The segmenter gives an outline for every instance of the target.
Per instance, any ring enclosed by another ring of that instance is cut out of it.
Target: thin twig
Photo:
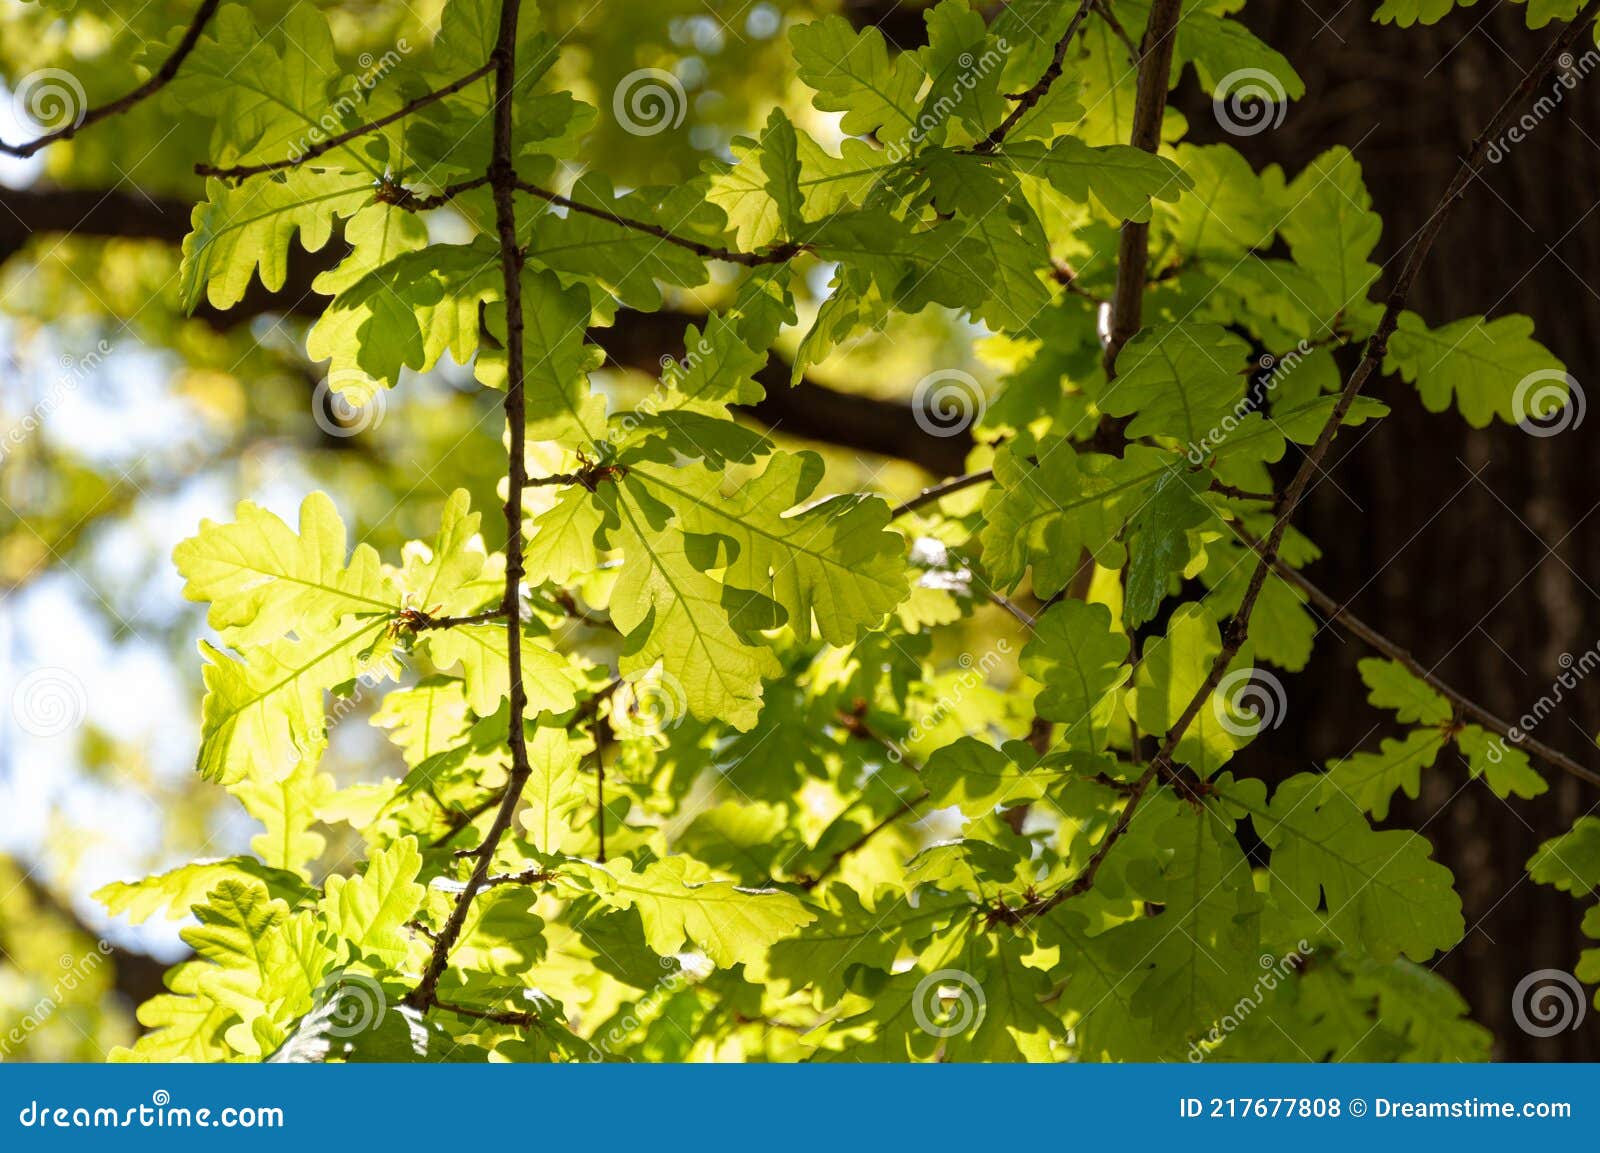
[[[538,867],[531,867],[515,873],[494,874],[486,878],[484,888],[514,885],[533,885],[549,883],[555,879],[556,875]]]
[[[605,779],[604,746],[608,725],[602,717],[595,726],[596,798],[597,811],[596,820],[598,843],[597,859],[600,864],[606,863],[606,840],[605,821],[606,817],[604,785]]]
[[[1078,273],[1069,265],[1058,259],[1052,259],[1050,271],[1052,279],[1071,294],[1076,295],[1097,305],[1102,305],[1108,303],[1104,298],[1082,287],[1078,282]]]
[[[503,792],[498,791],[491,794],[482,801],[470,809],[453,813],[449,827],[446,831],[430,843],[430,848],[442,848],[485,813],[503,801]]]
[[[1031,631],[1035,626],[1036,618],[1025,611],[1008,598],[997,591],[989,590],[987,594],[988,599],[1009,614],[1027,629]]]
[[[974,147],[973,151],[981,154],[992,153],[998,149],[1007,135],[1028,111],[1038,103],[1062,73],[1066,50],[1092,9],[1096,0],[1081,0],[1080,6],[1071,18],[1065,31],[1055,45],[1050,64],[1035,84],[1016,97],[1017,104],[1003,121]]]
[[[786,263],[808,249],[806,245],[796,242],[782,244],[760,253],[747,253],[707,244],[680,236],[659,225],[623,216],[610,209],[575,200],[518,178],[515,185],[519,190],[557,206],[609,222],[618,226],[652,236],[692,252],[704,258],[724,261],[750,267]]]
[[[1138,48],[1127,30],[1114,13],[1108,0],[1095,0],[1095,11],[1107,24],[1128,50],[1130,63],[1137,63],[1139,56]]]
[[[353,140],[381,129],[461,90],[489,73],[496,66],[492,60],[455,81],[412,100],[393,112],[312,145],[295,156],[256,164],[224,167],[201,163],[195,165],[194,171],[200,175],[236,180],[301,166]]]
[[[413,613],[405,620],[405,627],[414,632],[447,629],[485,623],[503,618],[506,611],[503,605],[471,615],[451,617],[434,617],[421,613]]]
[[[22,158],[30,157],[51,143],[72,138],[81,130],[103,119],[123,112],[162,89],[175,78],[183,62],[196,46],[206,26],[220,4],[220,0],[203,0],[180,42],[152,77],[122,97],[107,104],[86,111],[72,123],[22,144],[12,145],[0,141],[0,152]]]
[[[878,834],[906,814],[914,814],[917,806],[927,800],[931,794],[926,789],[914,798],[901,802],[900,806],[889,813],[831,856],[830,860],[816,873],[799,881],[799,887],[808,890],[813,889],[840,867],[844,859],[863,847]]]
[[[1271,563],[1274,573],[1306,594],[1307,598],[1321,610],[1329,623],[1339,622],[1350,632],[1381,653],[1405,667],[1409,672],[1451,702],[1460,714],[1471,718],[1513,744],[1522,746],[1552,766],[1591,784],[1600,785],[1600,773],[1524,733],[1512,734],[1512,726],[1437,676],[1404,648],[1353,614],[1349,609],[1322,590],[1297,570],[1273,556]],[[1239,524],[1232,527],[1242,541],[1259,555],[1265,555],[1265,545]]]
[[[500,1024],[529,1028],[539,1027],[540,1022],[535,1015],[524,1011],[508,1010],[494,1010],[472,1007],[433,998],[431,1002],[433,1007],[464,1017]]]
[[[993,479],[993,469],[989,468],[953,478],[924,489],[920,493],[891,509],[890,520],[895,520],[916,510],[962,490]]]
[[[457,196],[488,184],[488,176],[480,176],[446,186],[437,193],[426,195],[420,195],[398,184],[387,183],[379,185],[376,199],[407,211],[417,212],[435,209],[452,200]]]
[[[1270,492],[1259,492],[1247,490],[1215,479],[1210,484],[1208,490],[1231,499],[1266,503],[1274,506],[1279,499],[1277,494]]]

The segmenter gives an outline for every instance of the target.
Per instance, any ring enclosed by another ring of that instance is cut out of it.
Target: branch
[[[1131,139],[1132,146],[1152,154],[1158,151],[1170,84],[1170,73],[1182,0],[1154,0],[1142,46]],[[1107,380],[1115,378],[1116,362],[1123,346],[1141,329],[1148,260],[1149,223],[1124,222],[1120,236],[1117,282],[1113,301],[1111,336],[1103,355]]]
[[[481,187],[489,182],[487,176],[481,176],[446,186],[439,192],[429,195],[420,195],[398,184],[380,183],[376,193],[377,199],[406,211],[417,212],[438,208],[463,193]]]
[[[493,190],[505,296],[507,377],[504,407],[509,430],[509,488],[504,510],[507,530],[504,611],[506,618],[509,701],[508,743],[513,761],[505,794],[482,843],[475,849],[473,869],[433,947],[425,972],[406,1000],[414,1007],[425,1009],[435,1001],[438,983],[462,930],[474,897],[485,884],[495,850],[508,829],[532,770],[526,743],[524,716],[528,702],[522,662],[522,629],[517,610],[519,589],[524,572],[522,507],[526,476],[523,312],[521,292],[522,255],[516,234],[513,95],[516,81],[515,46],[521,0],[502,0],[496,47],[491,57],[495,76],[493,158],[489,174]]]
[[[993,479],[994,473],[992,467],[956,477],[924,489],[917,495],[894,507],[890,514],[890,520],[896,519],[952,494]]]
[[[1468,716],[1513,744],[1521,745],[1552,766],[1591,784],[1600,785],[1600,773],[1525,734],[1513,735],[1512,726],[1438,677],[1407,650],[1356,616],[1345,606],[1323,591],[1298,571],[1273,556],[1270,563],[1275,574],[1306,594],[1307,598],[1322,611],[1329,623],[1340,622],[1353,634],[1406,669],[1452,703],[1461,715]],[[1265,545],[1240,525],[1234,524],[1234,531],[1246,545],[1260,555],[1265,555]]]
[[[502,618],[507,614],[504,605],[467,616],[447,617],[432,617],[426,613],[415,610],[404,610],[398,620],[406,628],[414,632],[452,628],[484,623]]]
[[[1090,888],[1101,861],[1126,831],[1138,806],[1158,773],[1172,773],[1172,753],[1216,688],[1248,636],[1249,621],[1293,513],[1324,456],[1346,413],[1386,354],[1387,345],[1418,274],[1431,251],[1450,209],[1483,167],[1491,142],[1500,136],[1534,88],[1549,81],[1561,55],[1571,49],[1600,11],[1600,0],[1588,0],[1583,9],[1544,52],[1473,143],[1469,155],[1411,245],[1405,262],[1390,294],[1382,318],[1332,412],[1288,488],[1241,602],[1205,679],[1163,741],[1149,768],[1141,777],[1120,818],[1077,879],[1054,894],[1018,909],[1019,916],[1037,915]]]
[[[1070,20],[1064,33],[1056,43],[1050,64],[1035,84],[1016,97],[1017,105],[1000,124],[973,148],[979,154],[994,153],[1003,142],[1006,136],[1027,112],[1036,105],[1062,73],[1065,55],[1070,42],[1095,6],[1096,0],[1081,0],[1080,6]]]
[[[539,1027],[540,1023],[536,1015],[527,1012],[511,1010],[491,1010],[471,1007],[433,998],[431,1003],[434,1007],[465,1017],[500,1024],[531,1028]]]
[[[834,853],[828,862],[817,873],[798,882],[799,887],[809,891],[813,889],[839,868],[846,857],[862,848],[879,833],[906,814],[914,814],[916,807],[929,798],[930,793],[925,790],[917,796],[901,802],[899,807],[893,810],[867,829],[850,843]]]
[[[515,185],[518,189],[554,205],[612,223],[618,226],[652,236],[692,252],[704,258],[734,263],[749,267],[786,263],[807,249],[804,245],[793,242],[777,246],[763,253],[746,253],[706,244],[677,235],[659,225],[623,216],[609,209],[589,204],[558,194],[518,178]]]
[[[1139,58],[1139,49],[1112,9],[1109,0],[1095,0],[1095,11],[1107,24],[1113,33],[1127,48],[1130,62],[1136,64]]]
[[[220,167],[198,162],[193,169],[199,175],[237,180],[300,166],[352,140],[371,133],[457,92],[489,73],[495,66],[491,61],[444,87],[429,92],[408,102],[396,111],[315,144],[293,157],[250,165]]]
[[[87,111],[73,123],[23,144],[11,145],[0,141],[0,152],[25,159],[56,141],[70,139],[84,128],[101,120],[123,112],[165,87],[177,74],[183,62],[196,46],[203,31],[220,4],[220,0],[203,0],[180,42],[152,77],[119,99]]]
[[[492,793],[470,809],[453,813],[449,826],[446,831],[429,844],[430,848],[442,848],[486,812],[503,802],[504,790]]]

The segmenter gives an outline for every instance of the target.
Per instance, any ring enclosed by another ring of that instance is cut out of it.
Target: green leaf
[[[330,359],[329,382],[336,391],[369,389],[374,381],[393,388],[403,367],[428,372],[446,351],[459,364],[469,364],[479,345],[479,304],[500,298],[504,288],[497,250],[485,243],[461,245],[437,245],[396,256],[357,281],[332,300],[307,336],[307,354],[314,360]]]
[[[1125,555],[1117,541],[1127,514],[1137,508],[1145,491],[1165,470],[1161,462],[1175,457],[1132,445],[1121,459],[1099,454],[1080,454],[1062,437],[1037,442],[1024,434],[1001,448],[994,458],[995,479],[984,499],[982,539],[985,563],[997,588],[1015,590],[1031,565],[1033,592],[1043,599],[1061,591],[1078,569],[1085,548],[1105,567],[1120,567]]]
[[[1190,531],[1209,522],[1213,513],[1198,497],[1207,487],[1207,475],[1176,469],[1158,479],[1149,498],[1128,522],[1129,562],[1125,579],[1123,621],[1126,628],[1135,629],[1154,619],[1167,594],[1170,577],[1183,572],[1191,558]]]
[[[636,870],[625,860],[587,867],[600,898],[617,909],[637,908],[642,917],[647,942],[658,955],[667,956],[680,952],[690,941],[721,967],[760,962],[771,945],[812,921],[815,915],[790,894],[774,890],[753,890],[710,879],[683,857],[670,857]]]
[[[523,792],[525,805],[518,817],[535,849],[546,854],[558,852],[567,829],[567,817],[588,800],[590,791],[580,770],[583,758],[592,748],[592,743],[574,739],[566,730],[552,727],[538,727],[527,742],[529,763],[532,770]]]
[[[390,691],[370,720],[373,724],[388,731],[390,740],[403,751],[407,765],[413,767],[458,745],[465,734],[471,720],[463,684],[459,679],[437,675],[425,678],[412,687]]]
[[[1419,963],[1459,942],[1464,930],[1460,899],[1453,889],[1450,871],[1431,859],[1431,848],[1425,839],[1407,830],[1374,831],[1358,807],[1342,794],[1323,793],[1323,779],[1314,774],[1298,774],[1278,786],[1268,809],[1251,811],[1256,830],[1271,848],[1271,892],[1279,908],[1292,917],[1312,919],[1338,935],[1350,947],[1360,947],[1382,961],[1402,953]]]
[[[320,856],[326,846],[326,838],[311,829],[338,790],[332,775],[316,771],[312,761],[302,761],[291,774],[277,781],[246,779],[235,783],[230,790],[250,814],[265,826],[265,831],[252,838],[251,847],[268,866],[296,873],[309,881],[310,873],[306,866]]]
[[[1170,731],[1203,685],[1222,646],[1217,623],[1201,602],[1189,602],[1179,607],[1169,619],[1166,635],[1149,640],[1139,664],[1129,709],[1142,731],[1162,737]],[[1203,777],[1211,776],[1250,740],[1254,727],[1247,719],[1241,718],[1219,688],[1203,703],[1173,751],[1174,759],[1192,768]],[[1241,655],[1234,664],[1245,663]]]
[[[226,525],[202,519],[199,533],[174,548],[173,561],[185,579],[184,596],[192,601],[211,601],[206,621],[231,645],[252,645],[331,629],[347,614],[388,614],[398,611],[401,601],[391,579],[381,571],[378,555],[369,545],[358,545],[346,564],[347,531],[330,497],[315,491],[302,502],[298,535],[273,513],[247,500],[238,504],[236,521]]]
[[[968,223],[970,237],[981,244],[997,274],[988,297],[976,314],[997,330],[1027,331],[1052,298],[1040,275],[1049,246],[1045,232],[1014,175],[973,156],[936,149],[923,155],[921,164],[930,181],[935,205],[946,212],[958,212]]]
[[[416,881],[423,861],[414,838],[404,837],[370,855],[365,872],[356,878],[328,877],[319,907],[330,932],[351,948],[354,960],[373,960],[386,967],[397,967],[410,948],[411,936],[402,929],[419,910],[426,889]]]
[[[1426,725],[1443,725],[1452,719],[1452,708],[1448,701],[1427,684],[1416,677],[1397,661],[1364,657],[1357,665],[1361,678],[1369,689],[1368,702],[1377,707],[1394,710],[1397,720],[1406,723],[1418,723]]]
[[[679,529],[669,526],[670,510],[652,496],[645,485],[630,473],[620,484],[601,489],[600,498],[608,513],[607,533],[628,557],[612,594],[611,615],[626,639],[621,665],[624,674],[643,672],[659,662],[683,689],[685,703],[696,717],[721,719],[743,732],[754,726],[758,714],[762,677],[776,677],[782,669],[769,647],[749,643],[733,625],[722,585],[690,560],[688,541]]]
[[[798,137],[795,128],[781,109],[774,108],[759,139],[737,138],[729,145],[737,163],[713,175],[706,199],[723,210],[735,232],[735,243],[741,251],[754,251],[774,242],[794,239],[802,229],[803,205]]]
[[[1214,442],[1226,418],[1238,419],[1244,395],[1248,346],[1238,337],[1215,325],[1159,325],[1148,327],[1126,345],[1118,358],[1118,378],[1105,386],[1097,401],[1102,411],[1114,416],[1134,416],[1126,431],[1128,436],[1170,436],[1190,445]]]
[[[1290,185],[1285,196],[1291,207],[1279,229],[1297,264],[1308,273],[1325,299],[1314,302],[1320,322],[1330,326],[1335,316],[1359,308],[1381,270],[1369,260],[1381,237],[1382,221],[1371,209],[1371,198],[1364,184],[1360,167],[1348,150],[1338,146],[1317,157]]]
[[[192,906],[202,902],[208,893],[225,880],[232,880],[242,885],[254,881],[262,884],[272,897],[293,906],[308,895],[308,888],[295,874],[267,866],[252,857],[232,857],[220,860],[190,862],[157,875],[130,882],[112,882],[95,891],[92,896],[114,916],[127,916],[130,923],[139,924],[164,911],[169,921],[189,917]]]
[[[629,307],[649,312],[662,306],[660,283],[691,288],[707,280],[706,264],[700,257],[676,245],[663,243],[656,237],[594,215],[568,210],[563,216],[550,211],[532,218],[526,254],[528,260],[549,270],[592,280]],[[569,193],[569,198],[609,213],[670,229],[681,229],[684,222],[667,207],[638,191],[617,197],[609,179],[592,174],[579,179]]]
[[[1398,789],[1414,800],[1419,796],[1421,769],[1432,767],[1447,737],[1440,730],[1419,729],[1410,733],[1402,740],[1383,738],[1378,753],[1360,753],[1350,757],[1329,762],[1323,796],[1342,795],[1380,821],[1387,818],[1392,796]]]
[[[919,106],[917,95],[925,79],[912,54],[900,53],[891,62],[882,32],[873,26],[857,31],[841,16],[831,15],[819,20],[795,24],[789,34],[800,79],[817,91],[813,102],[820,110],[844,113],[840,126],[846,134],[862,136],[873,134],[886,141],[909,141]]]
[[[757,592],[785,608],[788,623],[802,640],[811,637],[813,624],[825,642],[846,645],[883,620],[907,595],[909,582],[903,537],[888,529],[889,509],[880,499],[840,496],[807,505],[824,474],[821,458],[811,453],[777,453],[760,476],[750,478],[730,495],[720,492],[724,478],[707,470],[643,464],[631,466],[630,479],[677,512],[678,522],[693,542],[702,537],[708,550],[696,563],[700,569],[723,568],[725,582],[742,590]]]
[[[1533,881],[1551,886],[1575,896],[1586,896],[1600,886],[1600,817],[1585,815],[1577,819],[1568,831],[1543,842],[1526,864],[1526,869]]]
[[[1415,313],[1403,312],[1390,344],[1384,371],[1400,373],[1408,383],[1415,383],[1426,410],[1443,413],[1454,403],[1468,424],[1476,428],[1486,427],[1496,416],[1509,424],[1552,415],[1554,396],[1567,397],[1568,385],[1564,365],[1531,337],[1534,322],[1526,316],[1512,315],[1489,321],[1482,317],[1467,317],[1432,331]],[[1538,395],[1530,397],[1531,386],[1538,386]]]
[[[495,714],[509,695],[511,683],[507,629],[502,621],[431,630],[425,636],[427,649],[434,663],[445,670],[459,665],[469,707],[481,718]],[[542,637],[526,626],[522,631],[521,656],[524,686],[527,693],[527,717],[532,718],[543,712],[560,714],[572,708],[582,681],[576,669]]]
[[[1022,656],[1024,668],[1044,686],[1035,700],[1038,715],[1061,726],[1056,738],[1068,748],[1100,750],[1116,699],[1114,691],[1128,680],[1128,639],[1113,632],[1111,613],[1105,606],[1068,599],[1051,607],[1037,619]]]
[[[197,767],[204,777],[227,784],[251,775],[268,782],[286,778],[303,759],[317,757],[326,741],[327,718],[323,709],[324,691],[362,677],[374,683],[395,673],[392,657],[371,651],[383,637],[387,622],[348,617],[343,624],[326,634],[302,641],[279,641],[250,649],[244,661],[235,660],[201,640],[200,652],[209,659],[202,672],[207,691],[202,708],[202,740]]]
[[[1473,778],[1483,777],[1493,792],[1504,800],[1514,795],[1529,799],[1545,794],[1549,788],[1548,782],[1532,766],[1529,756],[1519,748],[1508,744],[1500,737],[1476,725],[1467,725],[1457,735],[1457,744],[1468,762],[1469,770]]]
[[[183,241],[180,292],[183,310],[192,313],[205,298],[214,308],[229,309],[243,298],[258,267],[263,288],[275,293],[284,287],[291,246],[297,233],[302,247],[309,252],[319,252],[330,240],[336,219],[353,216],[372,200],[372,181],[367,177],[297,168],[277,177],[231,186],[213,178],[206,182],[206,197],[191,212],[190,231]]]
[[[1174,202],[1192,185],[1190,179],[1172,161],[1126,145],[1091,146],[1075,136],[1062,136],[1049,145],[1028,141],[1008,143],[1000,154],[1021,174],[1045,179],[1060,193],[1076,203],[1089,204],[1090,193],[1116,219],[1144,222],[1152,217],[1152,200]]]
[[[921,776],[933,807],[955,806],[970,820],[991,813],[998,804],[1016,805],[1026,804],[1039,799],[1049,774],[1037,765],[1038,757],[1025,742],[1009,742],[1004,751],[971,737],[963,737],[955,743],[936,750],[925,762]]]

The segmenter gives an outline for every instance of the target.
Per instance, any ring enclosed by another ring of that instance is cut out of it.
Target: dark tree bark
[[[1600,476],[1593,467],[1595,426],[1588,424],[1544,440],[1503,424],[1475,432],[1455,413],[1427,414],[1410,386],[1390,379],[1374,391],[1394,412],[1374,429],[1347,432],[1296,521],[1326,552],[1311,572],[1318,583],[1472,697],[1514,721],[1550,691],[1564,653],[1576,657],[1600,641]],[[1436,27],[1402,29],[1370,23],[1370,5],[1349,5],[1324,28],[1306,6],[1253,4],[1245,22],[1293,61],[1309,88],[1278,129],[1244,140],[1222,134],[1207,99],[1186,83],[1183,103],[1197,139],[1233,142],[1258,166],[1278,161],[1293,171],[1335,143],[1353,147],[1385,225],[1382,260],[1393,260],[1455,172],[1470,140],[1554,32],[1527,30],[1522,4],[1459,11]],[[1468,315],[1523,312],[1580,384],[1599,387],[1600,339],[1600,215],[1593,216],[1600,179],[1600,79],[1580,80],[1556,110],[1467,193],[1412,295],[1412,307],[1434,325]],[[1550,771],[1551,792],[1536,800],[1503,802],[1467,777],[1453,749],[1425,777],[1422,797],[1392,814],[1391,825],[1421,829],[1456,876],[1469,926],[1465,941],[1438,965],[1497,1038],[1496,1057],[1523,1060],[1600,1058],[1600,1013],[1591,1006],[1582,1028],[1550,1038],[1530,1037],[1517,1026],[1510,1010],[1514,987],[1532,969],[1572,969],[1586,941],[1577,929],[1585,904],[1527,880],[1522,867],[1539,843],[1600,803],[1595,789]],[[1288,772],[1369,747],[1396,727],[1365,702],[1355,663],[1370,652],[1335,629],[1321,637],[1310,669],[1289,681],[1291,717],[1261,752]],[[1599,682],[1585,683],[1537,727],[1538,737],[1593,764],[1600,713]]]

